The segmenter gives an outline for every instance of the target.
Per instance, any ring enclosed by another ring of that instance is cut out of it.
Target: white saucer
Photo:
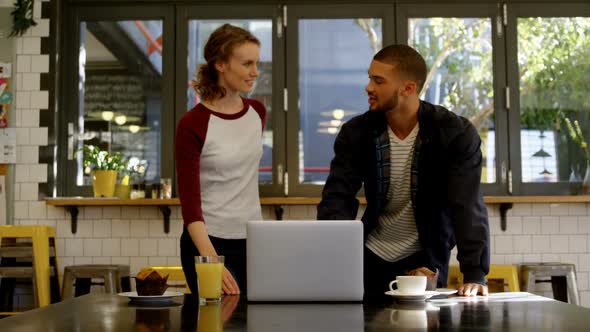
[[[173,298],[177,297],[184,296],[184,293],[171,291],[165,291],[163,295],[144,296],[140,296],[135,292],[128,292],[118,293],[117,295],[129,298],[132,301],[138,303],[152,304],[163,303],[167,303],[172,302]]]
[[[437,292],[441,295],[451,295],[457,293],[458,291],[457,289],[445,288],[437,288],[436,291]]]
[[[425,293],[420,295],[410,295],[402,294],[397,290],[391,290],[384,293],[387,295],[389,295],[399,300],[404,301],[423,301],[432,297],[440,294],[439,292],[435,291],[425,291]]]

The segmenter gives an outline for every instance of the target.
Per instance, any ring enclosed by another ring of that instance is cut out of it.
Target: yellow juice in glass
[[[222,275],[223,267],[223,263],[196,263],[196,268],[198,280],[199,292],[199,297],[204,298],[209,301],[214,300],[219,300],[221,297]]]
[[[221,315],[221,303],[208,303],[210,304],[203,305],[199,307],[199,312],[197,328],[197,332],[219,332],[223,331],[223,325]]]

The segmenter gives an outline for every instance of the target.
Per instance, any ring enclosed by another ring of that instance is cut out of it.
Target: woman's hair
[[[218,73],[215,67],[216,61],[227,62],[232,54],[234,48],[248,42],[250,42],[260,46],[260,41],[247,30],[228,24],[224,24],[213,32],[210,36],[204,48],[204,56],[206,63],[199,66],[197,78],[193,83],[194,88],[203,100],[213,100],[225,96],[226,92],[224,88],[218,85]]]

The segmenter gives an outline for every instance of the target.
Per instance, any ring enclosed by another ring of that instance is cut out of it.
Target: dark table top
[[[324,303],[252,304],[242,300],[237,296],[226,296],[221,304],[198,306],[190,296],[176,298],[172,304],[155,306],[137,305],[122,296],[99,294],[90,294],[0,320],[0,331],[192,331],[205,332],[228,331],[254,331],[258,332],[275,331],[287,332],[294,331],[383,331],[400,330],[515,331],[590,331],[590,309],[559,302],[527,293],[496,293],[487,298],[453,298],[413,303],[396,302],[391,299],[376,299],[366,303]]]

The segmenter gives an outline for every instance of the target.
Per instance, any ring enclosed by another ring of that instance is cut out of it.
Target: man
[[[464,283],[459,290],[459,295],[471,296],[488,293],[485,278],[489,270],[489,230],[486,210],[480,190],[480,183],[482,159],[480,148],[481,142],[477,131],[469,121],[441,107],[420,100],[419,95],[426,78],[427,70],[424,59],[411,47],[403,45],[390,45],[375,55],[369,69],[369,82],[366,87],[370,110],[345,123],[337,137],[334,146],[335,154],[318,209],[318,219],[355,219],[358,208],[357,193],[363,184],[367,203],[363,218],[365,237],[365,295],[383,295],[390,280],[415,268],[426,267],[433,271],[439,270],[437,286],[443,288],[446,284],[450,251],[457,243],[460,268],[464,276]]]

